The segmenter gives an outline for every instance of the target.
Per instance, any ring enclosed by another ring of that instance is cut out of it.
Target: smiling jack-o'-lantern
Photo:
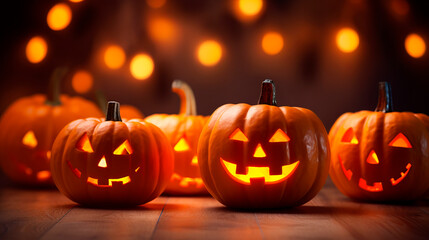
[[[77,119],[87,117],[101,117],[102,114],[95,104],[79,97],[69,97],[65,95],[60,95],[60,81],[66,70],[60,68],[55,71],[50,84],[51,88],[48,96],[39,94],[19,99],[12,104],[5,112],[0,121],[0,164],[5,174],[15,182],[26,185],[37,186],[44,186],[53,185],[49,164],[51,156],[51,148],[54,141],[55,137],[66,124]]]
[[[198,166],[197,147],[199,137],[204,125],[207,121],[208,117],[197,115],[196,110],[196,105],[194,95],[190,87],[185,83],[179,80],[175,80],[172,84],[172,90],[180,96],[181,102],[181,107],[179,115],[157,114],[149,116],[145,120],[154,124],[162,129],[169,139],[174,149],[175,163],[175,171],[165,192],[169,194],[181,195],[185,194],[189,195],[204,194],[208,194],[200,175],[200,171]]]
[[[214,112],[201,134],[198,150],[199,164],[203,180],[209,192],[219,201],[226,206],[240,208],[266,208],[285,207],[301,205],[313,198],[322,187],[328,175],[329,163],[329,147],[326,130],[317,116],[311,110],[295,107],[277,107],[275,98],[274,85],[270,79],[263,82],[261,97],[258,105],[238,104],[231,104],[223,105]]]
[[[416,114],[408,112],[393,112],[390,84],[382,81],[379,86],[379,98],[378,105],[375,111],[362,111],[354,113],[345,113],[335,122],[330,131],[329,136],[331,144],[332,162],[330,170],[330,175],[333,181],[340,191],[351,198],[372,201],[389,201],[412,200],[421,197],[429,187],[429,116],[422,114]]]
[[[122,121],[119,112],[119,103],[109,101],[106,120],[92,118],[76,120],[65,127],[56,138],[52,151],[52,157],[51,168],[54,181],[59,190],[65,195],[77,203],[96,206],[105,205],[139,205],[152,200],[161,194],[165,188],[171,176],[174,166],[172,149],[167,139],[160,129],[153,124],[140,120]]]

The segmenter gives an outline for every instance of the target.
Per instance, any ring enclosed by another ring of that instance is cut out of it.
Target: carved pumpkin
[[[65,125],[74,120],[85,117],[101,117],[102,114],[95,104],[80,97],[70,97],[59,94],[59,82],[62,69],[60,69],[55,72],[51,81],[51,88],[48,96],[39,94],[19,99],[9,106],[3,115],[0,121],[0,160],[1,166],[4,172],[9,178],[18,183],[26,185],[41,186],[53,185],[49,164],[51,156],[51,148],[54,141],[55,137]]]
[[[119,102],[109,102],[106,120],[91,118],[77,120],[67,125],[58,135],[53,145],[51,166],[53,179],[56,185],[61,192],[75,202],[85,205],[99,206],[110,205],[139,205],[152,200],[160,195],[165,188],[172,174],[174,166],[172,149],[167,139],[160,129],[153,124],[138,120],[122,121],[119,112]]]
[[[390,85],[382,81],[379,86],[379,98],[378,105],[375,111],[362,111],[354,113],[345,113],[335,122],[330,131],[329,136],[331,144],[332,160],[330,175],[334,183],[341,192],[350,197],[356,199],[374,201],[389,201],[412,200],[421,197],[429,187],[429,116],[422,114],[416,114],[408,112],[393,112]]]
[[[238,104],[226,104],[217,109],[213,114],[201,134],[198,150],[199,164],[203,180],[209,192],[219,201],[226,206],[238,208],[271,208],[297,206],[303,204],[313,198],[323,186],[328,174],[329,164],[329,146],[327,133],[322,123],[314,113],[307,109],[295,107],[276,106],[274,83],[270,80],[265,80],[262,85],[261,97],[258,105]]]
[[[169,194],[183,195],[184,194],[192,195],[201,194],[208,194],[202,181],[198,165],[197,151],[198,139],[203,128],[209,117],[196,115],[196,105],[194,95],[190,87],[182,81],[177,80],[172,83],[172,90],[180,96],[181,102],[181,107],[179,115],[156,114],[149,116],[145,120],[154,124],[161,128],[167,136],[174,150],[175,162],[175,168],[174,173],[165,192]]]

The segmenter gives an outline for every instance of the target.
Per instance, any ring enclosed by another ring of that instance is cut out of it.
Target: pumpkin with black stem
[[[137,108],[131,105],[127,105],[121,104],[121,117],[125,119],[144,119],[144,114]],[[101,90],[96,90],[95,93],[95,99],[103,113],[106,114],[107,111],[106,107],[107,105],[107,101],[105,96]]]
[[[220,107],[214,112],[201,134],[198,149],[199,164],[203,181],[211,195],[224,205],[235,208],[267,208],[290,207],[302,205],[314,197],[323,186],[328,175],[330,159],[329,143],[327,133],[320,119],[310,110],[304,108],[283,106],[278,107],[276,103],[274,83],[270,80],[265,80],[262,85],[261,97],[258,105],[240,104],[227,104]]]
[[[60,95],[60,81],[66,73],[66,68],[59,68],[54,71],[50,84],[50,88],[47,96],[40,94],[35,95],[18,99],[5,111],[0,121],[0,163],[3,170],[6,175],[15,182],[25,185],[38,186],[53,186],[49,164],[51,156],[51,148],[56,136],[65,125],[74,120],[85,117],[101,117],[102,114],[95,104],[80,97],[69,97],[65,95]]]
[[[332,162],[330,169],[330,176],[337,188],[344,194],[355,199],[370,201],[399,201],[414,200],[422,197],[429,187],[429,117],[424,114],[417,114],[409,112],[393,112],[391,89],[390,84],[386,82],[380,82],[378,104],[375,111],[361,111],[354,113],[346,113],[339,117],[330,130],[329,136],[331,144]]]
[[[139,205],[150,201],[159,196],[165,188],[172,174],[174,166],[172,149],[166,137],[160,129],[153,124],[137,119],[126,121],[121,119],[118,102],[109,101],[106,119],[89,118],[77,120],[67,125],[58,135],[53,146],[51,168],[54,181],[59,190],[70,199],[80,204],[94,206],[116,206]]]
[[[177,93],[180,97],[181,102],[180,113],[171,115],[167,114],[155,114],[148,117],[145,120],[154,124],[161,128],[167,136],[174,149],[175,163],[175,171],[165,192],[168,194],[186,195],[208,194],[205,188],[199,171],[197,153],[197,146],[199,137],[204,125],[207,121],[208,117],[197,115],[195,99],[194,95],[190,87],[186,83],[176,79],[172,84],[172,90]]]

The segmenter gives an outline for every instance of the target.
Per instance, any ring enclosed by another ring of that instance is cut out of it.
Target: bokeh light
[[[130,71],[133,77],[139,80],[144,80],[148,78],[152,75],[154,68],[154,63],[152,59],[148,54],[140,53],[133,57],[130,64]]]
[[[238,6],[242,14],[249,16],[254,16],[260,13],[262,9],[263,5],[263,1],[261,0],[239,0],[238,2]]]
[[[48,47],[46,42],[43,37],[38,36],[34,36],[36,37],[31,38],[27,44],[26,49],[26,56],[29,62],[34,63],[38,63],[42,61],[45,57],[47,53],[47,49]]]
[[[112,45],[107,47],[104,53],[104,61],[107,67],[111,69],[117,69],[123,66],[126,56],[124,51],[120,46],[116,45]]]
[[[146,2],[150,7],[155,8],[160,8],[165,5],[166,1],[167,0],[146,0]]]
[[[283,48],[284,44],[284,41],[282,35],[276,32],[269,32],[265,34],[262,39],[262,48],[265,53],[271,55],[275,55],[279,53]]]
[[[70,2],[77,3],[84,1],[82,0],[69,0]]]
[[[47,17],[47,23],[49,27],[53,30],[57,31],[61,30],[65,28],[69,25],[70,22],[72,17],[72,13],[70,7],[67,5],[63,3],[58,3],[49,10]]]
[[[149,23],[148,28],[149,34],[152,39],[157,42],[165,43],[169,43],[173,41],[177,38],[176,33],[176,27],[174,23],[170,20],[166,18],[162,17],[158,17],[150,20]]]
[[[337,34],[336,38],[336,42],[338,47],[342,52],[349,53],[355,51],[359,45],[359,37],[357,33],[354,29],[348,28],[342,28]]]
[[[405,48],[407,52],[411,57],[415,58],[419,58],[423,56],[426,50],[426,46],[425,42],[422,37],[417,34],[413,33],[412,33],[408,35],[405,40]]]
[[[78,93],[82,94],[86,93],[92,88],[93,84],[93,78],[91,74],[87,71],[83,70],[79,70],[73,75],[72,80],[72,86],[74,90]]]
[[[200,44],[197,51],[197,55],[199,62],[205,66],[213,66],[217,64],[220,60],[222,56],[222,48],[220,44],[216,41],[212,40],[207,40]]]

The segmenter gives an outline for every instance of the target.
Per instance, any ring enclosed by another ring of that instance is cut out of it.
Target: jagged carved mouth
[[[372,192],[379,192],[383,191],[383,183],[381,182],[375,182],[371,185],[368,185],[366,180],[362,178],[359,178],[359,182],[358,185],[361,189]],[[412,166],[409,162],[405,168],[408,169],[404,172],[400,172],[401,176],[397,179],[391,178],[390,181],[393,187],[399,183],[406,177],[410,170]],[[344,174],[349,181],[351,180],[353,173],[350,169],[346,169],[340,156],[338,156],[341,167]]]
[[[115,185],[124,185],[130,182],[131,182],[131,180],[130,176],[126,176],[118,178],[110,178],[106,180],[106,184],[101,183],[99,179],[90,177],[88,176],[86,180],[86,182],[94,186],[99,187],[111,187]],[[73,167],[70,161],[67,161],[68,165],[76,177],[81,178],[82,173],[81,172],[79,169]],[[136,173],[141,168],[139,167],[134,170]]]
[[[198,178],[183,177],[180,175],[176,173],[175,172],[172,176],[171,181],[178,181],[180,186],[182,187],[186,187],[195,186],[198,188],[202,188],[204,185],[202,179],[197,177]]]
[[[299,164],[299,160],[291,164],[282,166],[282,173],[278,175],[271,175],[269,167],[251,167],[253,166],[246,167],[246,174],[236,174],[237,165],[229,162],[221,158],[220,157],[220,162],[224,169],[232,179],[243,184],[249,185],[253,182],[262,179],[265,184],[273,184],[281,182],[285,180],[291,176],[295,171]]]

